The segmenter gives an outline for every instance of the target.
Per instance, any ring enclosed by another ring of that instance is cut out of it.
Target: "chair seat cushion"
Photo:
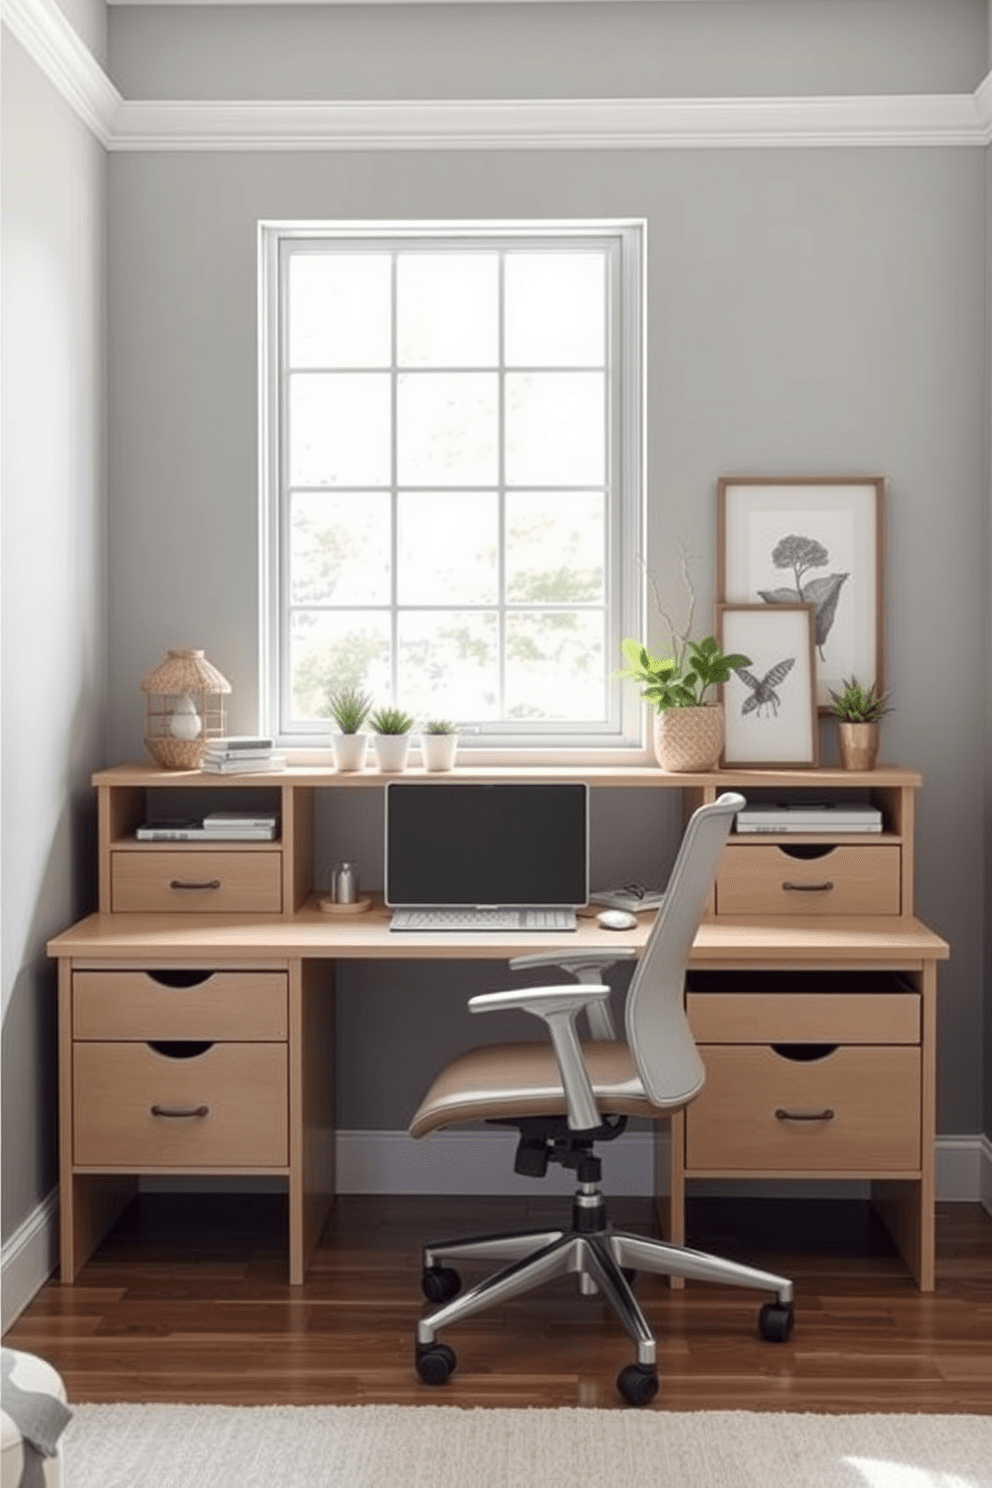
[[[410,1123],[410,1133],[417,1138],[446,1125],[468,1121],[566,1114],[566,1102],[556,1061],[550,1042],[536,1041],[479,1046],[455,1058],[438,1074]],[[582,1043],[582,1052],[602,1115],[658,1116],[658,1109],[647,1098],[633,1058],[623,1041],[601,1040]]]

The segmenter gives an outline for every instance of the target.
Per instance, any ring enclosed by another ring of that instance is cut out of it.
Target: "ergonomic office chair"
[[[425,1383],[442,1384],[456,1366],[455,1354],[435,1337],[446,1325],[567,1273],[577,1273],[580,1294],[603,1293],[636,1344],[637,1360],[618,1374],[618,1392],[632,1405],[646,1404],[658,1390],[655,1341],[631,1288],[633,1270],[763,1289],[777,1294],[758,1314],[762,1337],[783,1342],[793,1328],[792,1283],[786,1278],[660,1240],[617,1231],[610,1226],[600,1188],[601,1164],[593,1145],[619,1137],[629,1116],[657,1118],[687,1105],[701,1090],[706,1074],[684,1012],[684,981],[688,957],[735,813],[745,804],[742,796],[725,792],[715,803],[698,808],[688,823],[654,926],[632,978],[625,1004],[626,1041],[616,1038],[607,1002],[611,989],[599,980],[606,965],[637,955],[632,948],[553,952],[514,958],[511,969],[561,966],[579,981],[484,994],[469,999],[473,1013],[520,1008],[544,1020],[551,1040],[484,1046],[459,1055],[439,1073],[412,1120],[409,1131],[416,1138],[452,1123],[481,1120],[514,1126],[520,1131],[514,1170],[540,1178],[551,1161],[577,1171],[571,1226],[429,1244],[423,1251],[422,1290],[430,1301],[444,1304],[417,1324],[416,1367]],[[463,1294],[454,1260],[502,1261],[502,1268]],[[594,1038],[580,1045],[575,1019],[584,1009]]]

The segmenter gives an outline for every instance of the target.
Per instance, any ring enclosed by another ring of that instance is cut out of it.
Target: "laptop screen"
[[[390,907],[518,907],[579,908],[588,898],[588,786],[584,783],[392,782],[386,785],[385,900]]]

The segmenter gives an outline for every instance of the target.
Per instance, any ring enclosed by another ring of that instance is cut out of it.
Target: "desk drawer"
[[[787,1058],[771,1047],[710,1045],[699,1048],[707,1070],[706,1085],[686,1113],[686,1168],[694,1172],[791,1174],[804,1177],[835,1172],[914,1172],[920,1169],[920,1051],[918,1047],[841,1046],[812,1061]]]
[[[112,854],[112,912],[213,912],[280,913],[281,905],[282,852],[239,852],[200,848],[183,851],[117,851]]]
[[[724,856],[716,883],[715,898],[716,914],[807,915],[896,915],[901,913],[900,886],[901,850],[898,845],[837,845],[815,858],[796,857],[780,845],[731,845]]]
[[[284,1167],[288,1160],[287,1046],[283,1044],[211,1044],[193,1057],[173,1058],[146,1044],[79,1042],[73,1052],[74,1159],[76,1164],[115,1167],[144,1172],[160,1168]],[[198,1112],[190,1115],[156,1115],[153,1106],[167,1112]]]
[[[771,1044],[778,1043],[883,1044],[919,1044],[921,1036],[920,996],[913,991],[886,993],[778,993],[690,992],[687,996],[687,1014],[697,1043]]]
[[[75,1039],[147,1041],[177,1039],[227,1041],[286,1041],[288,980],[285,972],[206,972],[190,985],[181,985],[190,978],[170,971],[100,971],[76,971],[73,976],[73,1035]]]

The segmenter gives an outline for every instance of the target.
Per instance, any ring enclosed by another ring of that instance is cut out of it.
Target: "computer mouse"
[[[620,931],[636,928],[638,923],[636,916],[626,910],[612,909],[606,909],[597,914],[597,923],[604,929]]]

